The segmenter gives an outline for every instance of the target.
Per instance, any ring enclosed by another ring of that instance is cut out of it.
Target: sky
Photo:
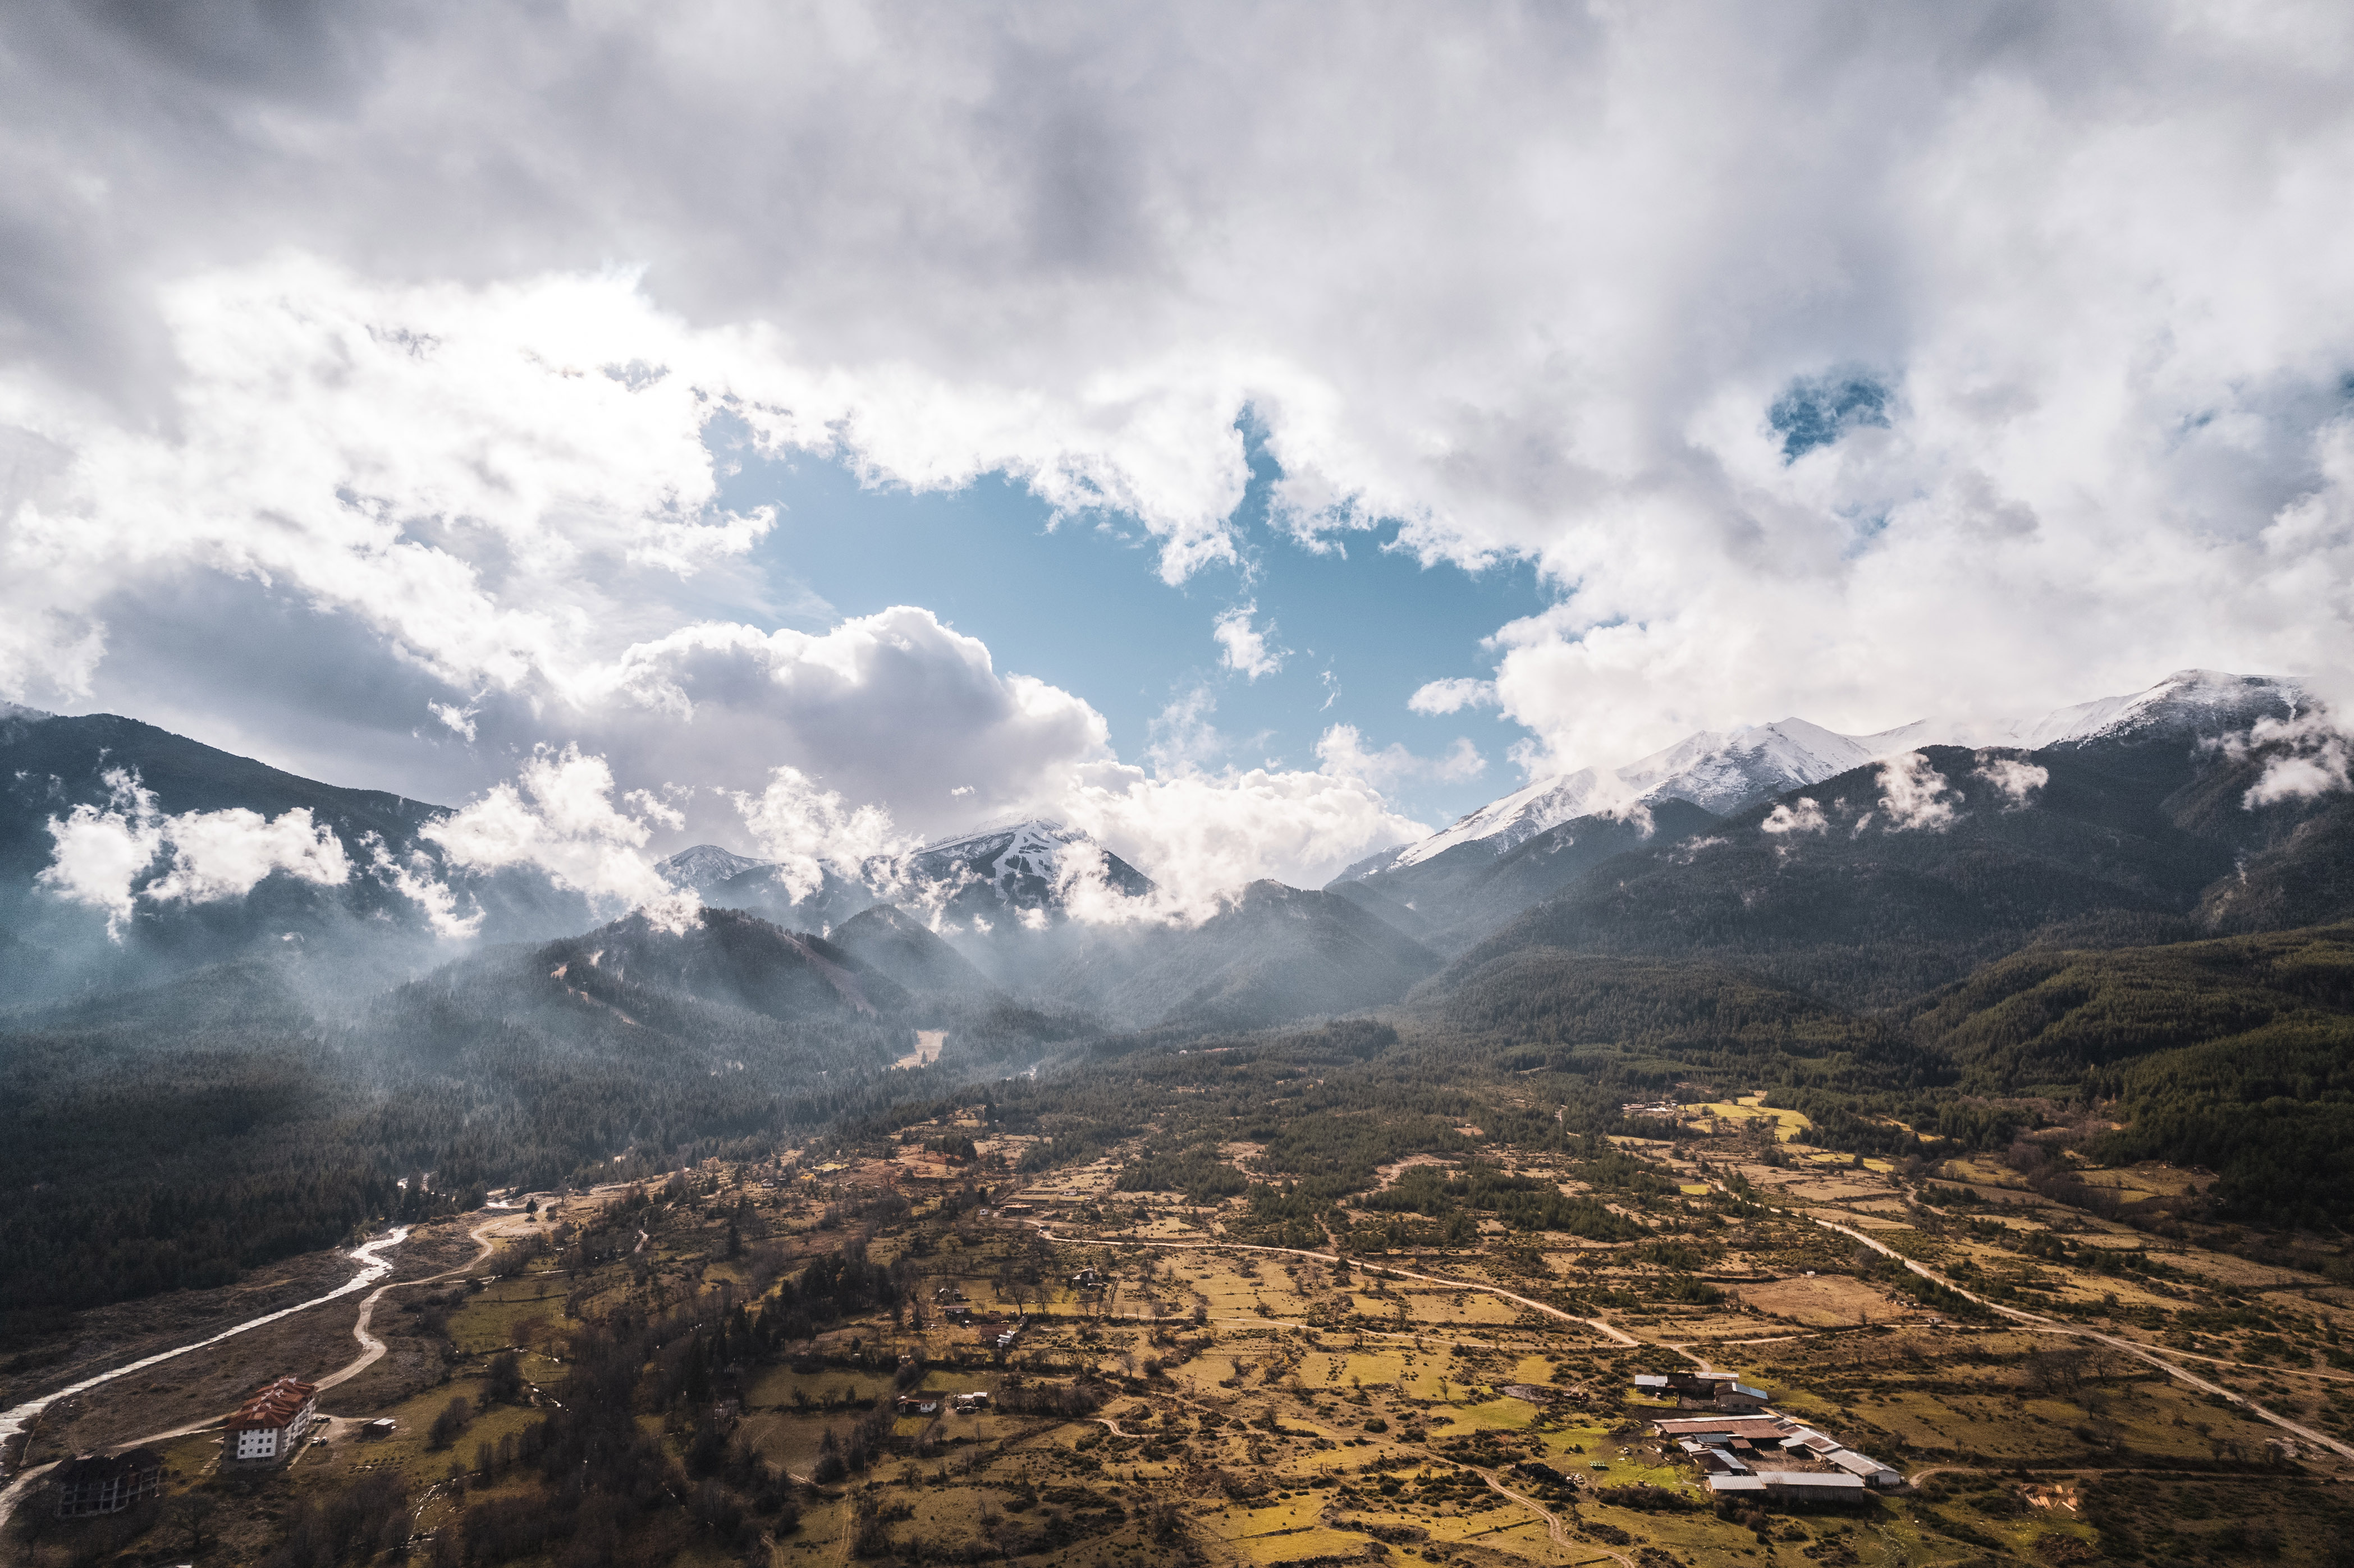
[[[529,842],[844,857],[1022,814],[1079,826],[1174,886],[1317,880],[1535,778],[1789,715],[1859,733],[1927,716],[2033,714],[2199,667],[2300,676],[2335,695],[2354,652],[2354,15],[2336,5],[802,5],[116,1],[0,16],[0,697],[60,712],[121,711],[317,778],[512,810]]]

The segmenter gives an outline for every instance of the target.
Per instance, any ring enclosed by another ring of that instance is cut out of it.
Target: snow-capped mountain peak
[[[758,861],[708,843],[696,845],[671,856],[659,863],[656,869],[675,886],[706,887],[730,881],[746,872],[762,869],[772,863]]]
[[[2190,668],[2174,673],[2144,691],[2061,708],[2036,719],[1973,735],[1967,743],[2012,745],[2030,749],[2179,730],[2211,735],[2246,727],[2261,715],[2285,716],[2311,703],[2300,682]]]
[[[1538,779],[1466,815],[1438,833],[1351,869],[1351,876],[1369,876],[1424,863],[1459,847],[1476,842],[1498,857],[1560,823],[1634,805],[1680,798],[1721,816],[1865,765],[1929,745],[1996,746],[2031,750],[2104,740],[2217,735],[2246,727],[2261,715],[2287,716],[2312,701],[2296,681],[2193,669],[2176,672],[2145,691],[2067,706],[2034,718],[1979,720],[1925,718],[1878,733],[1850,736],[1794,717],[1725,732],[1703,731],[1616,769],[1587,768]]]
[[[907,869],[912,881],[985,887],[1000,904],[1031,909],[1056,902],[1072,875],[1099,872],[1119,891],[1137,895],[1150,889],[1151,882],[1083,832],[1044,819],[1030,819],[976,831],[926,845],[908,859]]]

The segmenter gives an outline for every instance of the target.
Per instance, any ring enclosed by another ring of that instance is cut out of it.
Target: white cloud
[[[1880,766],[1879,778],[1882,792],[1878,806],[1889,815],[1889,832],[1914,830],[1942,832],[1956,821],[1955,803],[1959,795],[1922,752],[1914,751],[1890,758]]]
[[[1213,766],[1230,747],[1230,742],[1213,724],[1216,696],[1208,685],[1197,685],[1172,698],[1150,723],[1144,756],[1158,774],[1171,776],[1195,772]]]
[[[1796,804],[1777,803],[1760,824],[1761,832],[1773,834],[1824,833],[1829,826],[1822,806],[1812,798],[1801,798]]]
[[[118,770],[104,775],[113,795],[109,809],[78,804],[64,820],[52,819],[48,826],[54,843],[51,863],[40,873],[37,881],[69,900],[105,911],[111,936],[133,916],[135,885],[163,851],[164,842],[152,796],[133,779]]]
[[[2345,211],[2354,30],[2341,7],[2048,9],[1992,24],[1967,7],[1791,18],[1753,7],[1562,9],[1501,22],[1485,13],[1108,7],[1061,19],[1049,48],[1022,15],[611,4],[544,18],[432,2],[265,32],[199,8],[17,8],[0,27],[0,225],[14,240],[0,307],[0,693],[88,691],[132,586],[226,572],[358,625],[472,703],[502,745],[582,733],[626,774],[750,790],[779,763],[909,824],[967,785],[977,814],[1110,758],[1069,694],[1014,692],[1000,760],[969,776],[885,747],[843,715],[798,730],[676,676],[780,662],[819,682],[822,652],[755,649],[675,590],[739,562],[769,519],[723,505],[713,420],[766,450],[839,453],[877,482],[941,490],[1002,470],[1068,514],[1108,508],[1140,518],[1171,581],[1236,555],[1246,408],[1279,470],[1270,522],[1324,544],[1387,520],[1425,560],[1535,560],[1563,602],[1499,631],[1494,702],[1532,733],[1532,767],[1607,761],[1789,711],[1855,733],[1934,712],[2032,712],[2189,665],[2321,674],[2354,667],[2354,435],[2340,382],[2354,355],[2354,225]],[[1795,383],[1850,368],[1879,377],[1888,421],[1797,454],[1766,414]],[[687,692],[701,720],[657,723],[620,674]],[[1454,712],[1485,693],[1441,681],[1415,694],[1416,712]],[[699,766],[659,772],[660,741],[683,734]],[[892,754],[917,774],[903,801],[878,775]],[[758,719],[738,752],[708,732]]]
[[[476,738],[476,726],[474,720],[480,709],[429,701],[428,708],[444,726],[470,742]]]
[[[1996,757],[1982,758],[1973,775],[1987,780],[2009,800],[2012,809],[2024,806],[2031,793],[2046,786],[2049,781],[2049,770],[2044,767],[2015,758]]]
[[[1410,711],[1426,715],[1439,715],[1455,713],[1467,707],[1493,705],[1498,701],[1494,683],[1464,677],[1451,677],[1426,683],[1410,695],[1407,705]]]
[[[1371,850],[1427,835],[1429,827],[1394,812],[1375,787],[1361,779],[1323,773],[1261,768],[1155,779],[1132,767],[1106,763],[1080,769],[1061,806],[1062,821],[1093,836],[1154,878],[1163,891],[1158,908],[1198,918],[1214,911],[1218,897],[1252,880],[1269,876],[1296,885],[1315,885]]]
[[[690,625],[623,649],[610,663],[576,677],[575,732],[630,778],[686,779],[720,792],[687,804],[688,818],[711,832],[733,825],[736,796],[766,791],[779,766],[853,804],[880,804],[910,833],[927,837],[996,816],[1038,810],[1057,797],[1074,767],[1110,757],[1106,720],[1078,696],[1031,677],[999,673],[981,641],[952,630],[928,610],[903,606],[845,620],[822,634],[718,622]]]
[[[1480,776],[1486,769],[1486,759],[1468,737],[1458,736],[1447,752],[1437,758],[1418,757],[1399,742],[1375,750],[1367,749],[1361,732],[1352,725],[1332,725],[1320,736],[1316,747],[1322,772],[1339,778],[1362,779],[1385,789],[1403,780],[1423,778],[1456,783]]]
[[[67,899],[106,912],[110,934],[118,937],[139,898],[159,905],[208,903],[243,897],[271,874],[281,872],[320,886],[340,885],[349,879],[352,866],[341,843],[327,828],[315,824],[308,808],[296,808],[270,820],[245,808],[165,815],[135,774],[114,768],[102,775],[111,794],[108,806],[77,805],[64,820],[51,819],[52,860],[37,880]],[[161,874],[150,876],[162,859]]]
[[[855,873],[872,862],[886,862],[917,847],[916,841],[898,835],[886,809],[871,804],[850,808],[837,792],[822,789],[796,768],[779,766],[758,796],[739,792],[735,800],[763,856],[778,863],[779,874],[795,899],[804,898],[819,890],[828,865]]]
[[[418,905],[437,936],[458,940],[476,936],[488,913],[478,906],[470,913],[461,913],[457,893],[440,876],[429,855],[416,852],[405,861],[392,855],[378,838],[371,842],[371,872],[380,882]]]
[[[1220,645],[1222,664],[1255,682],[1262,676],[1279,672],[1288,651],[1271,646],[1268,640],[1277,629],[1271,621],[1263,629],[1253,628],[1256,603],[1247,603],[1221,613],[1214,622],[1213,638]]]
[[[281,871],[320,886],[340,885],[350,878],[351,863],[339,840],[326,827],[314,825],[309,809],[296,808],[270,820],[247,809],[183,814],[166,820],[164,831],[174,853],[166,874],[142,891],[155,902],[202,903],[241,897],[270,874]]]
[[[2257,781],[2243,796],[2243,806],[2249,810],[2292,800],[2310,800],[2349,789],[2349,740],[2327,710],[2313,710],[2286,719],[2259,718],[2245,737],[2231,737],[2226,745],[2235,753],[2263,752],[2265,765]]]
[[[543,747],[524,766],[515,780],[499,784],[474,801],[422,827],[420,835],[437,846],[446,865],[462,872],[489,873],[518,865],[541,870],[559,887],[580,893],[602,909],[642,909],[658,920],[675,925],[691,916],[697,903],[693,892],[674,890],[661,877],[645,848],[653,829],[644,814],[616,810],[614,778],[605,759],[568,746],[559,750]]]

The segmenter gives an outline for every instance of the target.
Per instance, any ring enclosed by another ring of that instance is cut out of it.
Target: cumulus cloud
[[[163,850],[163,836],[151,794],[121,770],[104,775],[112,793],[109,808],[78,804],[64,820],[51,819],[48,825],[54,846],[50,863],[38,874],[37,882],[68,899],[106,912],[110,934],[117,936],[133,913],[135,886]]]
[[[1360,779],[1317,772],[1262,768],[1154,778],[1133,767],[1107,762],[1078,770],[1060,814],[1067,824],[1087,832],[1155,878],[1163,890],[1162,906],[1195,918],[1214,912],[1218,897],[1252,880],[1271,877],[1313,885],[1373,849],[1427,835],[1428,826],[1397,814],[1376,787]]]
[[[795,768],[778,767],[760,794],[738,793],[735,801],[763,855],[775,863],[792,897],[798,900],[819,891],[829,865],[854,874],[878,862],[886,863],[916,847],[916,841],[898,835],[888,810],[873,803],[849,807],[839,793],[821,789]]]
[[[1273,646],[1269,640],[1276,629],[1271,621],[1264,629],[1252,626],[1257,604],[1247,603],[1221,613],[1214,622],[1213,637],[1221,649],[1221,664],[1254,681],[1280,670],[1288,651]]]
[[[2349,788],[2349,759],[2348,739],[2327,710],[2315,710],[2285,719],[2260,718],[2245,737],[2232,737],[2228,744],[2236,753],[2258,752],[2265,758],[2263,773],[2243,796],[2243,807],[2250,810],[2294,800],[2308,800]]]
[[[342,844],[327,828],[314,823],[308,808],[292,809],[271,820],[245,808],[165,815],[135,774],[115,768],[102,775],[111,793],[107,806],[80,805],[48,825],[54,844],[50,863],[38,874],[38,883],[69,900],[106,912],[110,935],[117,937],[140,898],[157,905],[207,903],[243,897],[268,876],[281,872],[320,886],[340,885],[349,880],[352,866]]]
[[[1957,793],[1922,752],[1913,751],[1886,759],[1879,768],[1879,779],[1882,791],[1878,807],[1887,814],[1890,832],[1918,830],[1942,832],[1955,821]]]
[[[614,778],[605,759],[570,747],[541,748],[526,762],[514,780],[499,784],[474,801],[422,827],[420,835],[437,846],[447,867],[482,874],[524,865],[543,872],[557,886],[582,894],[601,909],[643,909],[659,921],[677,926],[693,913],[698,902],[692,892],[674,889],[661,876],[646,850],[659,809],[641,796],[631,800],[631,811],[616,808]]]
[[[1794,804],[1778,802],[1760,823],[1761,832],[1778,835],[1827,832],[1827,819],[1821,805],[1812,798],[1802,798]]]
[[[1426,715],[1441,715],[1454,713],[1468,707],[1493,705],[1497,699],[1494,683],[1465,677],[1451,677],[1426,683],[1410,695],[1407,705],[1410,711]]]
[[[1985,779],[2009,799],[2011,810],[2024,806],[2031,793],[2044,787],[2049,782],[2049,770],[2042,766],[2010,758],[1987,758],[1982,756],[1979,765],[1973,772],[1973,776]]]
[[[2095,3],[2006,17],[1961,8],[1472,11],[1100,7],[1056,27],[981,5],[948,13],[617,3],[555,23],[496,6],[317,12],[302,26],[261,29],[236,7],[18,7],[0,23],[0,694],[87,692],[127,624],[118,597],[176,574],[223,573],[366,629],[402,672],[425,672],[504,746],[578,732],[634,781],[761,708],[765,659],[823,678],[822,657],[702,626],[684,577],[706,582],[743,559],[771,520],[722,501],[726,442],[835,457],[917,491],[1002,471],[1067,514],[1109,510],[1138,519],[1166,579],[1237,558],[1247,413],[1279,475],[1272,524],[1318,546],[1394,523],[1399,548],[1471,567],[1534,561],[1559,601],[1497,632],[1493,702],[1527,729],[1538,770],[1638,755],[1697,731],[1795,711],[1845,733],[1927,713],[2032,712],[2193,664],[2279,673],[2354,669],[2354,242],[2341,203],[2354,34],[2341,6],[2159,12]],[[1000,678],[1041,706],[997,733],[1043,759],[928,772],[918,747],[897,748],[912,777],[903,798],[847,716],[668,775],[741,791],[781,762],[854,801],[888,797],[911,826],[958,787],[975,809],[1114,762],[1074,740],[1084,702]],[[1481,682],[1416,693],[1417,712],[1487,700]],[[697,673],[742,680],[738,710]]]
[[[377,838],[371,842],[371,874],[385,885],[416,904],[437,936],[456,940],[475,937],[488,914],[477,905],[470,910],[462,909],[458,894],[443,877],[430,856],[419,852],[404,858],[394,856]]]
[[[720,804],[766,790],[780,765],[854,805],[882,804],[909,832],[928,836],[1001,815],[1038,811],[1057,798],[1075,767],[1110,757],[1107,722],[1082,698],[1035,678],[997,671],[988,646],[943,624],[930,610],[902,606],[844,620],[823,633],[761,630],[740,623],[699,623],[633,644],[578,684],[592,690],[575,712],[581,734],[633,777],[662,773],[727,791]]]

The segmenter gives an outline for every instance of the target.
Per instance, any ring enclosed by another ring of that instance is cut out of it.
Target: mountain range
[[[537,872],[467,875],[437,859],[439,806],[308,780],[117,715],[0,715],[0,1326],[132,1294],[229,1279],[257,1261],[328,1244],[366,1214],[415,1214],[499,1181],[586,1182],[884,1115],[911,1094],[1115,1062],[1149,1075],[1178,1050],[1228,1053],[1174,1071],[1261,1074],[1267,1093],[1299,1069],[1259,1061],[1263,1051],[1379,1066],[1384,1051],[1574,1083],[1593,1127],[1611,1128],[1622,1096],[1776,1085],[1838,1148],[1895,1153],[1921,1130],[1990,1149],[2065,1101],[2151,1159],[2207,1162],[2249,1213],[2319,1214],[2305,1169],[2354,1170],[2354,1119],[2337,1113],[2353,1068],[2354,812],[2341,737],[2317,726],[2294,683],[2188,672],[2147,691],[2014,726],[1843,737],[1793,722],[1691,741],[1617,770],[1610,810],[1555,781],[1474,813],[1426,854],[1389,856],[1318,890],[1253,882],[1194,921],[1159,918],[1144,873],[1067,828],[1024,821],[792,887],[778,865],[708,844],[670,857],[664,874],[703,898],[691,917],[608,917]],[[121,895],[59,881],[59,831],[97,833]],[[440,933],[401,873],[436,875],[481,923],[466,943]],[[1080,874],[1138,902],[1120,920],[1063,895]],[[1129,1109],[1110,1096],[1079,1119],[1113,1138]],[[238,873],[205,856],[248,840],[270,848]],[[1076,1132],[1038,1158],[1093,1158]],[[434,1171],[434,1199],[395,1176]]]
[[[1843,735],[1795,717],[1724,733],[1702,731],[1627,765],[1546,777],[1476,810],[1436,834],[1357,862],[1327,886],[1361,884],[1405,908],[1435,914],[1467,934],[1481,930],[1564,886],[1604,851],[1625,847],[1629,823],[1643,839],[1663,833],[1670,843],[1701,832],[1711,819],[1733,817],[1763,801],[1928,746],[2000,747],[2030,751],[2243,735],[2260,719],[2288,720],[2314,705],[2298,682],[2186,669],[2139,693],[2094,700],[2028,719],[1925,719],[1876,734]]]
[[[1451,986],[1507,954],[1530,948],[1710,957],[1854,1000],[1909,993],[2057,931],[2237,931],[2314,923],[2354,910],[2354,829],[2342,791],[2264,793],[2259,784],[2310,741],[2294,721],[2312,705],[2296,682],[2187,670],[2143,691],[2016,722],[1921,722],[1875,735],[1844,736],[1797,719],[1688,739],[1625,766],[1538,780],[1418,842],[1353,866],[1318,893],[1265,882],[1235,891],[1201,922],[1072,920],[1066,894],[1083,877],[1121,898],[1147,899],[1151,879],[1086,835],[1045,820],[1004,823],[796,882],[783,865],[704,843],[661,862],[663,877],[754,924],[705,931],[739,947],[757,926],[761,962],[836,980],[861,966],[864,1015],[932,1019],[947,1007],[1013,1006],[1114,1030],[1191,1021],[1239,1028],[1382,1004],[1418,986]],[[534,870],[471,874],[442,863],[431,830],[443,807],[307,780],[120,716],[57,717],[16,708],[0,718],[0,974],[19,1003],[140,982],[290,944],[334,958],[356,984],[391,984],[447,960],[449,948],[398,873],[437,876],[479,923],[478,940],[544,942],[600,927],[587,901]],[[291,815],[347,869],[339,881],[281,858],[208,898],[186,895],[187,873],[158,839],[113,911],[66,895],[57,878],[60,824],[103,818],[127,830],[223,815],[277,828]],[[1840,979],[1848,953],[1872,951],[1871,984]]]

